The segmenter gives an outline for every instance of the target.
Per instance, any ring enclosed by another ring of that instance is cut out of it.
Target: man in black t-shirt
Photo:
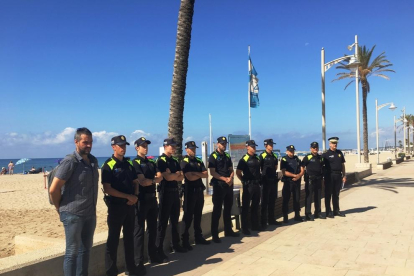
[[[155,243],[156,239],[157,227],[158,205],[156,195],[156,184],[162,180],[161,174],[157,168],[154,160],[146,157],[148,150],[148,145],[152,143],[143,136],[135,141],[134,145],[137,152],[137,157],[132,162],[137,174],[138,180],[140,184],[139,187],[138,203],[136,205],[136,219],[134,233],[135,257],[135,263],[139,272],[145,275],[144,258],[144,249],[145,221],[147,225],[148,241],[148,253],[150,262],[155,263],[162,263],[162,259],[157,255],[157,251]]]
[[[101,179],[104,189],[104,193],[110,195],[104,197],[108,208],[108,216],[107,220],[108,226],[108,237],[106,245],[105,263],[106,275],[111,276],[118,275],[117,260],[117,252],[121,228],[123,228],[124,251],[126,267],[130,275],[137,275],[134,260],[134,227],[135,219],[134,206],[138,200],[137,196],[139,183],[132,163],[129,159],[125,157],[127,143],[125,136],[119,135],[111,139],[111,143],[114,153],[111,158],[107,159],[104,163],[101,170]]]
[[[332,137],[328,139],[329,141],[329,149],[321,156],[324,158],[326,170],[325,179],[325,198],[326,216],[333,219],[335,215],[336,216],[344,217],[344,214],[340,213],[339,202],[339,196],[342,185],[346,183],[345,161],[343,153],[337,149],[338,137]],[[333,214],[330,203],[331,198],[332,196]]]
[[[232,230],[231,214],[231,210],[233,203],[233,179],[234,175],[233,166],[230,155],[225,152],[227,144],[227,137],[222,136],[217,139],[217,149],[210,155],[208,167],[210,171],[211,179],[210,185],[213,186],[213,197],[212,195],[213,209],[211,223],[211,233],[213,242],[217,243],[221,243],[218,233],[219,220],[220,218],[223,204],[224,204],[223,217],[225,237],[237,237],[240,235]]]
[[[293,205],[295,213],[294,221],[298,221],[302,223],[303,219],[300,215],[300,194],[301,178],[304,173],[304,169],[301,166],[301,162],[298,157],[294,153],[296,148],[292,145],[287,146],[286,156],[282,158],[281,163],[281,168],[284,178],[283,176],[284,185],[282,191],[283,201],[282,210],[284,218],[283,222],[286,223],[288,222],[288,205],[292,193],[293,195]]]
[[[196,149],[197,147],[194,141],[190,141],[184,144],[187,154],[183,159],[181,163],[181,168],[185,177],[184,206],[184,213],[183,217],[184,225],[184,231],[182,235],[182,246],[188,250],[192,250],[189,240],[189,230],[194,217],[194,235],[196,244],[210,244],[210,242],[205,240],[202,234],[201,224],[203,205],[204,207],[204,193],[205,187],[202,181],[202,178],[208,178],[208,173],[202,160],[196,157]]]
[[[243,184],[242,207],[242,230],[243,234],[247,235],[251,234],[249,229],[248,218],[249,208],[251,214],[250,219],[251,217],[252,230],[258,231],[261,230],[259,222],[259,207],[261,194],[260,181],[261,176],[260,171],[260,162],[259,158],[256,154],[256,144],[254,140],[248,140],[246,143],[247,153],[240,159],[237,167],[236,174],[239,179]]]

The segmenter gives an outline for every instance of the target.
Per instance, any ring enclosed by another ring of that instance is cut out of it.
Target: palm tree
[[[186,86],[186,82],[188,67],[188,63],[191,40],[191,34],[195,0],[181,0],[178,18],[176,44],[175,56],[171,94],[170,103],[170,113],[168,125],[168,136],[173,137],[178,144],[175,156],[181,158],[182,154],[183,128],[183,117]]]
[[[393,65],[386,58],[383,51],[380,55],[373,59],[371,63],[370,62],[372,54],[376,46],[375,44],[371,49],[364,47],[358,46],[358,57],[360,64],[358,65],[359,81],[362,87],[363,113],[363,122],[364,162],[369,164],[368,137],[367,107],[367,97],[370,90],[370,85],[368,81],[368,77],[375,76],[383,78],[388,80],[390,78],[383,73],[387,72],[395,72],[394,70],[387,68]],[[335,67],[338,69],[343,69],[349,72],[341,72],[337,74],[338,78],[332,81],[336,81],[349,78],[354,79],[345,86],[345,89],[351,84],[355,81],[355,72],[353,72],[348,64],[341,62],[339,66]]]

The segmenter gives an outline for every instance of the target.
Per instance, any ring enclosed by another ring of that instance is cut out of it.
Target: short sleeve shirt
[[[329,150],[325,152],[322,156],[324,159],[327,172],[334,171],[342,171],[342,164],[345,163],[345,159],[343,153],[339,150],[337,150],[333,151],[329,149]]]
[[[181,168],[184,174],[188,172],[202,172],[206,171],[205,165],[204,164],[201,159],[200,159],[196,157],[192,158],[186,155],[181,163]],[[204,186],[201,178],[194,181],[189,181],[185,176],[185,181],[186,185],[188,184],[193,187],[202,187]]]
[[[177,159],[173,156],[169,157],[164,153],[157,160],[157,166],[160,172],[162,173],[166,172],[167,169],[169,169],[171,173],[176,173],[177,171],[181,171],[181,168],[179,163]],[[165,187],[170,188],[178,188],[178,182],[176,181],[167,181],[164,177],[160,184]]]
[[[232,170],[228,168],[233,168],[233,164],[231,158],[229,154],[225,152],[226,153],[220,154],[216,149],[210,156],[208,162],[208,168],[215,168],[215,171],[220,175],[224,177],[229,177],[231,174]]]
[[[260,180],[260,162],[259,158],[256,154],[252,155],[246,154],[245,156],[240,159],[237,168],[237,170],[241,170],[243,173],[243,180]]]
[[[259,155],[260,162],[261,172],[263,176],[272,177],[276,177],[276,169],[278,165],[278,160],[277,155],[273,152],[269,153],[265,151]]]
[[[127,194],[134,194],[135,190],[133,181],[138,178],[137,177],[135,170],[129,158],[125,158],[121,161],[113,156],[106,160],[103,165],[101,171],[102,176],[101,183],[109,183],[113,189],[115,189],[120,192]]]
[[[132,162],[134,167],[138,177],[139,174],[141,174],[147,179],[154,179],[156,175],[157,172],[159,172],[158,167],[157,169],[155,161],[146,157],[143,158],[139,156],[137,156]],[[155,193],[156,191],[156,186],[154,183],[153,185],[147,186],[145,187],[140,185],[139,188],[139,192],[142,193]]]
[[[308,175],[313,176],[321,176],[323,172],[324,163],[324,159],[321,155],[317,154],[318,155],[309,154],[302,159],[302,167],[306,168],[306,171]]]
[[[301,163],[298,157],[294,155],[293,159],[286,155],[286,156],[282,158],[281,163],[281,167],[282,171],[284,169],[288,172],[293,173],[291,174],[296,174],[300,172],[300,169]]]

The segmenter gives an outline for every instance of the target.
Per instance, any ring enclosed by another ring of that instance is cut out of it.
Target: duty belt
[[[178,192],[178,188],[173,188],[165,187],[161,189],[163,190],[161,191],[166,192]]]
[[[244,183],[246,185],[252,184],[257,185],[261,184],[260,183],[260,181],[258,180],[245,180]]]
[[[156,193],[142,193],[138,196],[141,197],[146,200],[147,199],[157,198],[156,197]]]
[[[200,187],[194,187],[190,186],[186,189],[191,190],[196,192],[197,191],[203,191],[204,190],[204,186]]]
[[[342,174],[342,171],[332,171],[334,170],[330,171],[331,174]]]

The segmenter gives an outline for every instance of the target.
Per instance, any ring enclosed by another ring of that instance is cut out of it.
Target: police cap
[[[137,147],[143,144],[144,143],[151,144],[151,141],[148,140],[147,141],[145,137],[141,137],[134,142],[135,147]]]
[[[254,147],[258,146],[255,142],[254,140],[250,140],[246,141],[246,146],[249,146]]]
[[[265,139],[264,142],[265,147],[267,145],[272,145],[277,144],[273,142],[273,139]]]
[[[185,145],[185,149],[190,148],[198,148],[198,145],[197,147],[194,141],[188,141],[190,142],[186,142]]]
[[[217,138],[217,142],[222,144],[227,143],[227,138],[224,136],[220,136],[222,137]]]
[[[294,146],[292,145],[290,145],[286,147],[287,151],[295,151],[296,150]]]
[[[126,140],[125,136],[123,135],[118,135],[120,136],[116,136],[111,139],[111,145],[130,145]]]
[[[164,139],[163,145],[166,146],[170,145],[172,146],[176,146],[177,144],[174,139],[175,138],[168,138]]]
[[[311,148],[319,148],[319,146],[318,142],[312,142],[310,145]]]
[[[329,142],[334,143],[338,143],[339,138],[337,137],[332,137],[328,139]]]

